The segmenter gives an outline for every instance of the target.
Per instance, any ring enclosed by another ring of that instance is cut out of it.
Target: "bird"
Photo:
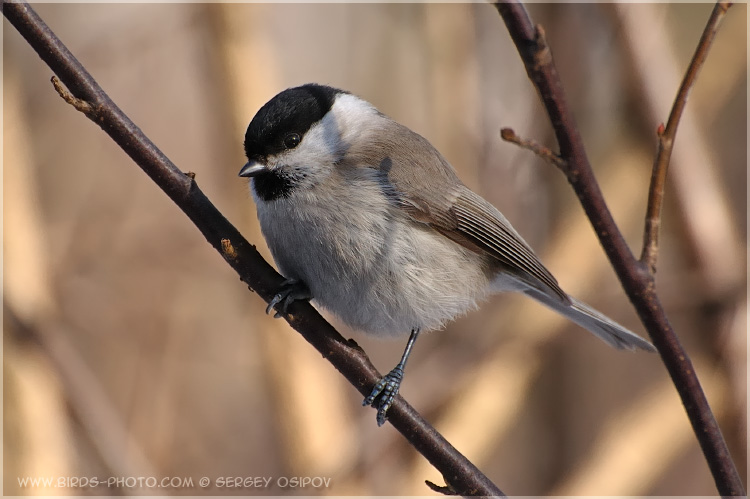
[[[362,404],[377,407],[376,424],[383,425],[401,385],[406,364],[420,332],[440,329],[449,321],[476,308],[492,294],[500,292],[520,292],[549,307],[617,349],[654,351],[652,344],[567,293],[500,211],[462,183],[452,166],[427,139],[380,112],[375,106],[350,92],[322,84],[310,83],[281,91],[259,109],[247,127],[243,143],[247,159],[238,176],[248,178],[262,233],[284,282],[268,305],[267,313],[277,309],[276,318],[286,314],[287,307],[296,300],[307,300],[329,311],[353,329],[382,338],[409,336],[400,362],[375,385]]]

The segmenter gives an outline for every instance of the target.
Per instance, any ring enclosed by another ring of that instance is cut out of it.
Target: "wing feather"
[[[552,290],[565,302],[569,302],[569,297],[560,287],[556,279],[544,266],[536,256],[533,251],[498,210],[492,205],[462,185],[463,191],[457,198],[451,210],[457,219],[457,230],[464,234],[503,263],[533,277]]]
[[[547,288],[553,291],[563,303],[570,303],[570,298],[560,287],[556,280],[535,255],[528,245],[495,207],[465,186],[457,176],[453,168],[437,150],[423,137],[384,116],[380,116],[388,122],[387,133],[375,128],[366,140],[358,140],[359,146],[349,151],[348,156],[353,165],[371,165],[384,175],[384,187],[401,209],[416,222],[426,224],[445,236],[473,251],[482,252],[494,258],[516,273],[517,277],[533,287],[541,290]]]

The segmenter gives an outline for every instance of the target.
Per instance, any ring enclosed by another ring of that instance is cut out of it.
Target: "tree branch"
[[[697,78],[699,71],[707,57],[710,46],[718,30],[719,25],[731,5],[731,2],[717,2],[714,7],[677,94],[665,129],[662,124],[657,131],[658,141],[658,148],[652,171],[645,221],[643,246],[640,261],[648,267],[651,273],[655,273],[658,253],[659,230],[661,225],[661,211],[668,168],[679,122],[687,102],[689,92]]]
[[[561,169],[567,168],[567,166],[562,158],[548,148],[530,139],[524,139],[518,136],[512,128],[501,128],[501,138],[508,142],[514,143],[520,147],[531,151],[544,160]]]
[[[528,75],[538,92],[553,126],[565,166],[561,168],[577,195],[622,285],[658,351],[680,396],[720,494],[724,496],[744,496],[744,489],[721,432],[704,394],[692,364],[667,318],[655,289],[655,282],[647,267],[635,258],[615,223],[603,197],[586,154],[581,137],[567,103],[563,89],[541,26],[534,27],[525,8],[517,1],[501,1],[494,4],[504,21],[524,63]]]
[[[3,0],[3,14],[68,88],[70,94],[56,82],[55,87],[65,99],[102,128],[178,206],[198,228],[207,240],[224,258],[246,284],[268,302],[277,291],[283,279],[220,213],[200,190],[192,177],[180,171],[113,102],[92,77],[27,3]],[[462,495],[504,496],[502,492],[468,460],[464,457],[399,396],[389,411],[387,420],[434,466],[440,471],[451,489]],[[381,376],[355,341],[346,340],[307,303],[294,302],[289,308],[290,312],[285,319],[365,396]]]

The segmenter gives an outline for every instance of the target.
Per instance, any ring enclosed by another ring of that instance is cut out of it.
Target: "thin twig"
[[[511,128],[501,128],[501,138],[508,142],[514,143],[523,148],[531,151],[546,161],[563,170],[567,169],[567,165],[561,157],[548,148],[533,140],[520,138]]]
[[[651,273],[655,275],[658,252],[659,233],[661,222],[661,212],[668,168],[680,119],[688,100],[688,95],[707,56],[720,24],[732,2],[717,2],[713,9],[679,89],[665,128],[663,124],[657,129],[658,148],[652,170],[645,221],[643,246],[640,261],[646,265]]]
[[[444,495],[451,496],[459,495],[452,487],[447,485],[443,486],[438,485],[428,480],[425,480],[425,484],[434,491]]]
[[[246,284],[267,302],[277,293],[283,279],[220,213],[200,190],[193,179],[179,170],[114,103],[64,45],[39,17],[29,5],[23,2],[3,0],[3,14],[68,88],[72,97],[88,104],[77,102],[76,108],[87,109],[94,120],[154,181],[194,223],[208,241],[232,267]],[[502,492],[433,428],[400,396],[388,412],[388,421],[422,454],[438,469],[452,488],[462,495],[504,496]],[[296,302],[291,305],[287,321],[364,395],[368,394],[381,376],[358,345],[343,338],[309,303]]]
[[[562,169],[578,197],[622,285],[658,351],[679,394],[720,494],[724,496],[744,496],[744,488],[720,430],[706,398],[689,357],[680,342],[667,318],[655,289],[654,279],[647,267],[634,257],[612,217],[593,173],[574,119],[568,107],[566,98],[542,29],[533,25],[525,8],[517,1],[501,1],[494,4],[503,19],[524,63],[528,76],[536,87],[553,126],[560,149],[560,154],[568,166]]]
[[[96,113],[95,108],[86,101],[75,97],[65,88],[56,76],[52,76],[51,81],[55,90],[56,90],[59,96],[69,104],[73,106],[76,110],[80,111],[93,121],[96,121]]]

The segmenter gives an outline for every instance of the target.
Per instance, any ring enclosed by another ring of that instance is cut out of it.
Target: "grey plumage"
[[[328,309],[357,330],[385,336],[403,335],[415,328],[436,329],[452,318],[476,307],[488,294],[500,291],[520,291],[555,310],[617,348],[653,348],[648,342],[582,303],[568,296],[519,234],[496,208],[463,185],[452,167],[426,139],[377,111],[372,105],[353,95],[328,87],[310,86],[312,111],[295,105],[299,97],[284,99],[284,92],[277,98],[285,107],[270,101],[253,120],[245,140],[249,158],[276,175],[282,175],[289,191],[272,200],[259,191],[256,177],[253,190],[262,231],[282,275],[302,281],[309,287],[314,302]],[[282,141],[290,122],[294,122],[302,141],[292,149],[267,146]],[[303,96],[306,86],[292,90]],[[250,133],[253,127],[264,135]]]
[[[420,330],[438,329],[447,321],[474,308],[492,292],[520,291],[573,321],[616,348],[654,350],[648,342],[565,292],[499,210],[462,184],[452,167],[426,139],[377,111],[371,104],[349,93],[318,85],[307,85],[282,92],[259,110],[245,136],[245,148],[249,161],[239,174],[250,177],[262,233],[283,276],[306,284],[313,302],[329,310],[354,329],[382,336],[402,335],[412,331],[411,345]],[[365,402],[375,400],[385,384],[387,396],[380,406],[378,420],[381,425],[398,388],[408,352],[399,365]]]

